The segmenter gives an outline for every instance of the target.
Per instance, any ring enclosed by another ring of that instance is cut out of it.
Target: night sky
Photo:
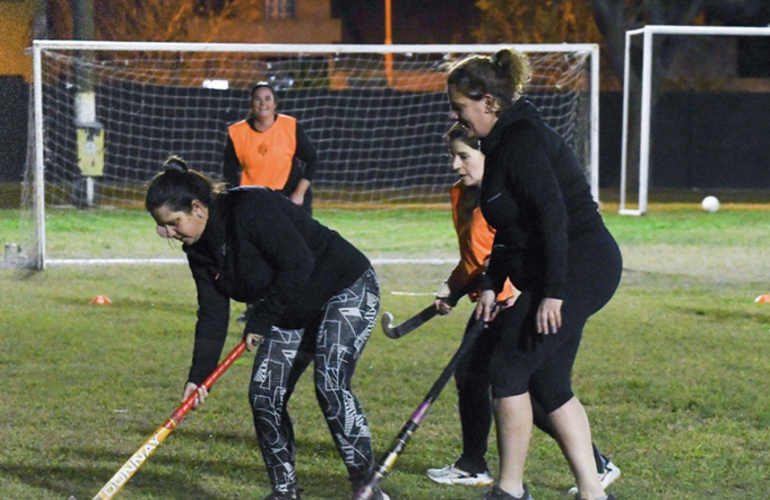
[[[392,0],[392,19],[393,43],[398,44],[425,43],[475,43],[470,33],[478,15],[474,0]],[[385,0],[331,0],[334,15],[343,22],[343,43],[384,43],[384,18]],[[716,24],[740,26],[761,26],[770,24],[770,0],[741,0],[729,2],[713,2],[704,8],[707,20]]]

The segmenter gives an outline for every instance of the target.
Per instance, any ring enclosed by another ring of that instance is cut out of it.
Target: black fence
[[[770,170],[763,145],[770,142],[770,93],[713,93],[673,92],[662,95],[653,117],[650,188],[708,189],[770,188]],[[444,153],[440,138],[449,124],[445,97],[441,95],[422,101],[422,116],[436,116],[435,120],[422,120],[397,114],[387,117],[386,125],[376,130],[367,127],[354,103],[369,91],[361,89],[337,93],[308,90],[299,98],[281,103],[281,110],[296,117],[311,131],[311,140],[329,147],[321,148],[322,164],[349,161],[353,156],[361,171],[350,171],[344,175],[355,176],[358,183],[372,172],[402,168],[406,156],[415,170],[408,175],[439,176],[447,170],[446,164],[435,160]],[[113,108],[112,115],[99,117],[110,122],[109,133],[135,133],[133,143],[107,148],[106,166],[124,164],[126,158],[139,158],[137,162],[149,161],[156,166],[169,154],[182,152],[191,163],[208,172],[219,172],[222,147],[200,147],[204,142],[224,144],[227,124],[244,117],[247,96],[233,90],[230,103],[208,111],[194,104],[202,92],[222,92],[208,89],[175,90],[172,94],[160,90],[128,106]],[[0,77],[0,145],[0,182],[19,182],[22,178],[27,148],[28,86],[20,77]],[[622,95],[618,92],[604,92],[600,101],[600,187],[619,186],[622,124]],[[47,121],[47,126],[70,138],[59,145],[61,155],[74,165],[75,138],[72,120]],[[291,104],[311,99],[329,108],[322,124]],[[118,99],[121,92],[132,95],[131,89],[113,88],[109,91],[97,92],[98,99]],[[389,99],[420,99],[418,95],[411,96],[385,91],[378,96],[387,108]],[[329,130],[344,123],[350,131],[348,137],[331,137]],[[136,126],[138,116],[153,123],[149,134]],[[138,181],[145,181],[147,169],[135,164]],[[210,132],[174,132],[182,129],[210,130]],[[149,113],[151,109],[174,110],[163,113]],[[196,127],[183,126],[185,121],[196,122]],[[417,128],[423,139],[414,137]],[[367,145],[355,151],[355,144]]]
[[[0,76],[0,182],[20,182],[22,178],[27,150],[28,119],[29,86],[21,76]]]
[[[434,93],[407,93],[384,90],[354,89],[342,91],[301,89],[292,91],[291,99],[279,100],[279,111],[296,117],[319,150],[320,164],[325,171],[316,176],[316,182],[364,185],[369,188],[391,187],[399,178],[451,176],[445,160],[445,149],[441,138],[450,125],[446,96]],[[221,176],[223,153],[229,124],[244,118],[247,114],[248,90],[217,90],[194,87],[147,86],[124,83],[110,86],[100,85],[95,89],[97,117],[105,132],[104,180],[113,179],[132,182],[147,182],[170,154],[180,154],[195,168],[215,177]],[[44,87],[44,108],[56,111],[45,115],[47,165],[56,163],[58,180],[73,181],[80,175],[77,165],[73,90],[64,84]],[[407,116],[391,111],[403,105],[405,100],[413,100],[414,116]],[[360,106],[367,100],[376,100],[378,106]],[[376,117],[377,127],[370,125]]]

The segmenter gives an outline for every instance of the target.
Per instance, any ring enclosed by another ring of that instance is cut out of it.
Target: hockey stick
[[[196,390],[175,410],[168,420],[151,435],[134,454],[102,488],[92,500],[108,500],[114,497],[137,471],[140,467],[159,446],[193,407],[198,396]],[[200,386],[208,390],[245,350],[245,345],[242,340],[233,350],[204,381]],[[68,500],[76,500],[73,496]]]
[[[390,312],[385,312],[382,317],[381,323],[385,335],[392,339],[396,339],[404,336],[416,329],[437,315],[438,311],[434,305],[430,305],[414,316],[395,326],[392,326],[393,316]]]
[[[374,492],[384,480],[393,467],[396,461],[405,448],[412,434],[416,431],[434,402],[438,397],[446,384],[453,374],[459,363],[470,350],[484,329],[485,324],[483,320],[477,320],[465,336],[461,344],[439,377],[434,383],[423,401],[402,428],[386,453],[380,461],[368,483],[358,489],[354,496],[354,500],[370,500],[373,496]]]

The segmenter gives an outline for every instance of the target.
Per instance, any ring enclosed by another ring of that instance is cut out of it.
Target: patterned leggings
[[[316,397],[354,488],[368,479],[374,467],[370,430],[362,408],[351,390],[351,381],[356,364],[371,333],[379,310],[379,284],[374,270],[370,267],[354,284],[338,293],[327,302],[318,321],[304,329],[294,330],[274,328],[256,352],[249,394],[258,442],[273,490],[280,493],[291,493],[297,489],[298,483],[295,471],[295,442],[292,422],[287,411],[287,403],[301,374],[313,360]]]

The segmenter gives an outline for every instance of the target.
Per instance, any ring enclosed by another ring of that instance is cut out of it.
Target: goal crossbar
[[[46,153],[48,145],[46,141],[46,111],[43,106],[45,74],[43,64],[44,54],[48,51],[58,51],[75,53],[94,52],[125,52],[232,53],[253,54],[278,57],[296,55],[376,54],[380,55],[391,54],[407,58],[417,54],[453,55],[450,59],[466,54],[481,53],[493,53],[502,48],[511,47],[525,53],[549,53],[580,54],[588,63],[587,92],[590,104],[589,119],[585,120],[587,131],[587,148],[586,169],[594,198],[599,201],[599,135],[599,48],[597,44],[492,44],[432,45],[398,44],[388,45],[303,44],[200,43],[38,40],[33,43],[33,109],[34,137],[30,137],[30,141],[34,141],[34,156],[28,160],[34,176],[30,185],[35,228],[33,262],[28,263],[29,267],[44,269],[47,262],[62,264],[85,263],[92,262],[93,258],[49,258],[46,252],[46,192]],[[150,262],[154,260],[145,258],[121,258],[112,259],[115,263]]]
[[[326,54],[331,53],[376,53],[381,54],[392,53],[397,54],[420,53],[492,53],[505,47],[512,47],[522,52],[599,52],[598,44],[585,43],[581,44],[439,44],[294,44],[248,43],[211,43],[189,42],[155,42],[97,41],[45,40],[34,40],[33,50],[54,49],[108,51],[149,51],[216,52],[288,53]]]

